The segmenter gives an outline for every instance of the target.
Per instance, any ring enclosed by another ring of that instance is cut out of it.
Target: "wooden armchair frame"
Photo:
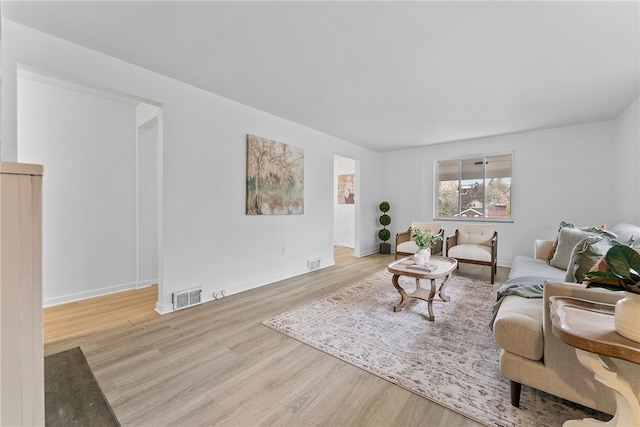
[[[395,253],[395,258],[397,260],[399,255],[408,256],[414,255],[413,253],[403,252],[398,252],[397,248],[400,243],[406,242],[411,239],[411,232],[412,228],[410,226],[407,231],[396,234]],[[437,255],[443,252],[444,232],[444,228],[438,233],[443,239],[437,242],[432,246],[431,251],[432,255]]]
[[[497,252],[498,234],[495,230],[491,239],[491,259],[489,262],[469,259],[460,258],[456,258],[458,261],[458,269],[460,263],[464,262],[465,263],[490,266],[491,268],[491,284],[495,284],[494,283],[495,274],[497,274]],[[458,230],[456,230],[454,234],[446,238],[446,256],[448,256],[450,249],[458,244]]]

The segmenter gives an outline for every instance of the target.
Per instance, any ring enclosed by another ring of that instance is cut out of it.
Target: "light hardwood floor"
[[[376,254],[356,259],[350,249],[336,248],[334,266],[177,312],[159,316],[154,310],[156,300],[155,287],[44,309],[45,355],[80,346],[105,394],[123,426],[259,426],[475,426],[479,424],[375,376],[261,325],[262,320],[347,285],[382,269],[393,260],[393,255]],[[463,264],[457,274],[489,280],[489,268]],[[504,281],[509,269],[499,267],[497,281]]]

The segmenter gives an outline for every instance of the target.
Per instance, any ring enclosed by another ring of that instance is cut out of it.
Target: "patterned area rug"
[[[402,311],[395,313],[392,308],[400,301],[400,296],[391,283],[391,274],[385,270],[353,284],[265,321],[264,325],[345,361],[481,423],[494,426],[560,426],[565,420],[592,417],[605,420],[611,417],[571,403],[523,385],[520,409],[510,406],[509,382],[500,375],[498,366],[499,352],[488,325],[491,318],[495,292],[499,286],[460,277],[453,277],[444,293],[452,298],[447,304],[436,297],[434,304],[435,322],[429,322],[426,302],[412,299]],[[399,284],[409,291],[415,289],[415,280],[401,276]]]

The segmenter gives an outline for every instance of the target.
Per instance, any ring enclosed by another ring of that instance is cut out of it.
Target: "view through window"
[[[489,217],[493,219],[511,219],[511,195],[512,153],[505,154],[469,157],[465,158],[441,160],[436,160],[437,192],[436,197],[437,217],[442,218],[454,217],[459,218],[478,218]]]

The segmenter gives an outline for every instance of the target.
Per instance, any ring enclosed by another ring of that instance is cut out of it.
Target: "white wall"
[[[361,179],[358,191],[360,203],[356,207],[357,225],[355,255],[359,256],[377,251],[376,207],[379,201],[380,155],[343,140],[329,136],[88,49],[58,39],[7,20],[2,20],[3,140],[2,154],[11,157],[17,146],[15,103],[16,70],[18,64],[82,84],[119,92],[162,107],[163,117],[163,184],[162,199],[163,231],[160,237],[164,250],[162,265],[163,286],[157,308],[161,313],[171,310],[171,292],[199,285],[204,287],[203,300],[211,299],[214,290],[226,289],[228,294],[259,286],[306,272],[308,259],[321,259],[321,268],[333,265],[333,170],[334,154],[358,160],[357,174]],[[296,216],[245,216],[245,190],[246,134],[254,134],[303,148],[305,156],[305,214]],[[60,295],[56,288],[50,295]]]
[[[377,252],[378,203],[388,199],[392,207],[391,235],[405,230],[411,220],[433,218],[433,161],[439,157],[509,150],[514,150],[513,223],[500,224],[499,262],[508,265],[516,253],[531,253],[534,238],[554,238],[559,221],[568,220],[577,224],[616,223],[623,215],[612,208],[627,190],[617,190],[613,180],[626,180],[624,171],[611,174],[618,166],[607,158],[616,148],[621,159],[630,151],[637,167],[637,100],[619,120],[438,145],[380,155],[365,149],[118,60],[3,19],[2,24],[2,152],[3,160],[17,159],[17,64],[77,83],[127,95],[163,107],[163,187],[162,200],[164,257],[160,260],[165,283],[158,301],[158,311],[169,311],[171,292],[202,284],[206,301],[214,290],[227,289],[228,294],[306,272],[306,260],[320,258],[322,268],[333,264],[334,155],[356,159],[357,191],[359,203],[355,204],[355,256]],[[245,176],[245,135],[256,134],[305,149],[305,214],[300,216],[244,216]],[[630,222],[638,215],[632,206],[638,207],[637,176],[631,179]],[[53,299],[65,295],[59,289],[45,290]],[[456,222],[445,223],[447,234],[454,231]],[[56,244],[56,249],[62,252],[74,249]],[[119,287],[126,279],[105,286]],[[47,108],[60,108],[59,99]]]
[[[58,86],[52,81],[33,80],[29,75],[18,80],[18,134],[21,142],[18,147],[18,161],[45,165],[46,177],[43,181],[43,301],[45,306],[98,295],[108,292],[135,287],[136,277],[136,258],[135,127],[136,113],[135,104],[115,97],[104,97],[76,90],[70,86]]]
[[[634,102],[619,116],[615,123],[614,134],[614,149],[609,172],[614,178],[612,191],[615,198],[615,206],[616,222],[625,222],[635,224],[640,224],[640,104],[640,98],[636,98]]]
[[[335,159],[334,191],[335,189],[334,200],[334,241],[337,246],[342,246],[351,248],[355,248],[355,204],[339,204],[337,198],[338,175],[349,174],[355,174],[355,161],[351,159],[339,157]],[[358,180],[357,175],[354,179]]]
[[[581,225],[588,225],[605,223],[612,225],[618,221],[614,207],[612,161],[606,158],[613,148],[613,132],[614,122],[595,123],[429,146],[423,148],[385,153],[382,157],[382,178],[381,193],[390,203],[395,213],[391,226],[392,234],[406,230],[411,220],[433,220],[434,178],[434,162],[436,158],[506,151],[513,151],[512,212],[512,223],[497,223],[497,229],[499,233],[498,262],[502,265],[510,265],[512,258],[519,253],[532,255],[534,238],[554,239],[559,223],[564,220]],[[450,235],[455,231],[457,220],[444,222],[445,234]]]

